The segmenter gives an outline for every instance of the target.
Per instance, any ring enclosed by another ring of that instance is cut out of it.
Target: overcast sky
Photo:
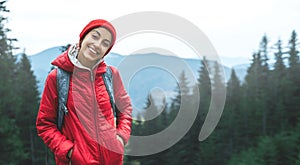
[[[300,33],[300,0],[198,0],[188,1],[178,0],[152,0],[148,1],[144,0],[107,0],[103,1],[99,0],[86,0],[82,1],[66,0],[8,0],[7,4],[7,8],[11,11],[8,16],[9,20],[7,27],[11,29],[9,36],[19,39],[16,45],[25,50],[26,54],[31,55],[52,47],[78,42],[78,36],[83,27],[92,19],[99,18],[103,18],[107,20],[113,20],[131,13],[147,11],[159,11],[177,15],[184,18],[194,24],[206,35],[213,45],[220,56],[235,57],[241,57],[251,58],[252,53],[258,49],[259,43],[264,34],[268,35],[271,45],[275,44],[280,37],[283,41],[283,44],[286,45],[293,29]],[[117,49],[111,50],[121,54],[127,52]]]

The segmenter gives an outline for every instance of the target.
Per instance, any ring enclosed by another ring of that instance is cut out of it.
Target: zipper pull
[[[91,77],[91,82],[95,81],[94,80],[94,75],[92,71],[90,71],[91,74],[90,79]]]

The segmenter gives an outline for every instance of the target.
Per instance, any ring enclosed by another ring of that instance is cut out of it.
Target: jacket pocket
[[[102,150],[103,151],[102,154],[103,154],[102,156],[104,160],[105,163],[103,164],[116,165],[122,165],[123,159],[124,147],[122,143],[118,140],[116,136],[110,139],[106,139],[106,147],[103,147]]]
[[[110,129],[105,131],[104,131],[100,133],[100,138],[99,145],[103,147],[110,151],[121,154],[125,153],[124,152],[124,146],[117,138],[116,129]]]
[[[71,164],[74,165],[79,165],[86,164],[86,159],[85,161],[83,154],[82,156],[82,152],[79,151],[78,145],[75,140],[73,150],[70,160],[71,158]]]

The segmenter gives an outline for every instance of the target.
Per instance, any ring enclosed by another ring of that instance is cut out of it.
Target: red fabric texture
[[[61,133],[57,128],[57,110],[58,100],[56,78],[57,70],[51,71],[46,80],[43,94],[41,99],[40,106],[36,122],[38,134],[49,148],[53,151],[57,165],[66,165],[71,161],[73,165],[91,164],[122,165],[124,147],[121,142],[117,140],[117,136],[121,136],[126,144],[130,138],[132,115],[131,117],[132,108],[128,94],[125,90],[119,73],[117,69],[112,66],[114,93],[117,107],[120,111],[117,114],[116,125],[109,97],[103,80],[102,75],[106,70],[106,64],[102,61],[92,72],[86,69],[75,67],[69,59],[66,51],[51,63],[72,73],[70,83],[67,105],[69,112],[65,117]],[[70,161],[67,157],[67,154],[70,149],[74,149]]]

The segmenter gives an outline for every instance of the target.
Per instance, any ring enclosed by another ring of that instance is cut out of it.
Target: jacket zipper
[[[96,142],[98,143],[97,145],[98,153],[100,153],[101,152],[99,141],[99,135],[97,119],[98,115],[97,110],[97,102],[95,88],[95,83],[93,70],[90,70],[91,77],[90,75],[91,80],[92,90],[94,98],[93,104],[94,116],[94,123],[96,131],[95,130],[96,134]],[[97,157],[99,158],[99,163],[100,161],[102,165],[103,163],[103,159],[102,161],[101,156]],[[100,154],[96,154],[98,155]]]

